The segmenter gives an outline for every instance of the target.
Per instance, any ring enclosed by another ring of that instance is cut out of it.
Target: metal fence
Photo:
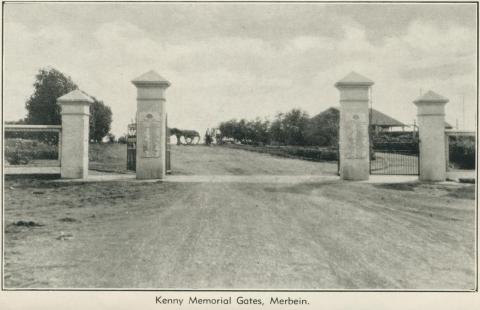
[[[418,151],[409,150],[387,149],[374,149],[370,163],[370,173],[374,175],[419,175],[419,156]]]
[[[128,126],[127,143],[127,170],[130,170],[135,171],[136,169],[136,125],[135,123],[133,124],[129,124]]]
[[[390,142],[384,141],[376,144],[374,140],[370,155],[370,173],[374,175],[419,175],[419,145],[418,141],[404,142]]]
[[[4,167],[5,174],[60,174],[61,160],[61,142],[62,126],[58,125],[16,125],[6,124],[4,127],[5,136],[4,137]]]

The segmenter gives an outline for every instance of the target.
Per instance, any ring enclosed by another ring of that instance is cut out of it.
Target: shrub
[[[107,140],[107,143],[115,143],[116,139],[115,135],[111,134],[113,133],[108,133],[106,136]]]
[[[336,161],[338,157],[338,153],[336,148],[327,148],[292,146],[274,146],[270,145],[266,146],[261,146],[230,144],[226,144],[227,147],[235,148],[262,153],[266,153],[277,156],[293,158],[298,158],[306,160],[317,161]]]
[[[371,147],[377,150],[382,150],[380,149],[389,150],[398,150],[405,151],[418,152],[418,133],[406,132],[385,132],[375,133],[371,132]],[[372,155],[372,149],[371,152]]]
[[[9,164],[14,165],[26,165],[31,161],[35,159],[46,160],[53,160],[58,159],[58,146],[56,145],[49,144],[39,141],[19,139],[7,139],[5,142],[5,157]]]
[[[340,114],[339,110],[335,108],[331,108],[309,119],[307,123],[305,134],[306,144],[310,145],[335,147],[338,143],[339,120]]]
[[[468,137],[460,137],[454,138],[449,141],[449,156],[450,162],[457,166],[458,168],[465,169],[475,169],[475,140]]]
[[[122,136],[118,138],[118,143],[122,144],[126,144],[127,143],[127,139],[126,135]]]
[[[12,152],[6,152],[5,156],[10,165],[25,165],[29,163],[32,158],[31,158],[30,154],[23,152],[19,150],[15,150]]]
[[[289,155],[300,158],[309,160],[318,161],[327,161],[331,160],[332,161],[337,160],[337,150],[330,148],[316,148],[298,147],[294,147],[290,146],[282,148],[282,151]]]

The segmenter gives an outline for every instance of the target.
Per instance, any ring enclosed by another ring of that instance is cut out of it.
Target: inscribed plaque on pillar
[[[368,128],[367,115],[363,113],[353,113],[349,112],[351,113],[346,113],[346,120],[345,143],[346,147],[344,149],[345,153],[345,157],[351,159],[362,159],[367,157],[368,147]]]
[[[140,124],[143,132],[141,153],[141,157],[146,158],[151,158],[160,157],[161,147],[161,126],[160,113],[156,112],[140,112],[138,116],[139,116]]]

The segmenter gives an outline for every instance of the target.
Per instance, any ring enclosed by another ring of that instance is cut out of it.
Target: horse
[[[170,135],[175,135],[177,139],[177,145],[181,144],[180,138],[184,136],[185,143],[188,144],[193,144],[195,140],[196,139],[197,139],[195,143],[196,144],[198,144],[200,140],[200,135],[197,131],[193,130],[183,130],[176,128],[170,128]]]

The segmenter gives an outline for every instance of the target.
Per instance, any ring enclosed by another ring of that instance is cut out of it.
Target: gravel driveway
[[[142,183],[132,182],[58,183],[47,180],[16,179],[5,181],[5,248],[5,288],[83,288],[302,289],[425,289],[473,290],[475,281],[475,210],[473,185],[407,184],[369,184],[333,180],[329,182],[302,182],[295,184],[250,182],[202,183]],[[230,149],[221,156],[217,148],[195,147],[174,148],[174,170],[182,174],[233,173],[250,175],[262,168],[261,174],[311,174],[315,171],[332,172],[333,164],[307,162]],[[275,163],[267,167],[268,158]]]

